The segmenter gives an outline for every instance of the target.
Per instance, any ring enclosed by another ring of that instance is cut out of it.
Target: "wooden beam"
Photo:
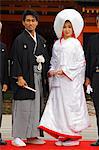
[[[9,15],[4,15],[2,14],[0,19],[2,20],[0,21],[22,21],[22,15],[11,15],[13,14]],[[43,16],[44,15],[40,16],[39,22],[53,22],[55,17],[53,16],[47,16],[45,15]]]
[[[62,8],[57,8],[59,7],[55,8],[57,7],[50,8],[46,7],[42,7],[38,6],[39,7],[34,7],[30,6],[32,7],[26,6],[22,6],[18,7],[12,6],[2,6],[0,9],[2,11],[7,11],[11,12],[16,11],[14,12],[19,11],[24,11],[26,9],[33,9],[38,12],[58,12],[62,10]]]
[[[99,29],[95,26],[85,26],[83,32],[90,33],[94,32],[99,33]]]
[[[44,1],[34,1],[36,0],[31,1],[27,1],[25,0],[24,2],[22,1],[17,1],[19,0],[13,1],[15,0],[8,0],[10,1],[6,0],[8,1],[4,0],[1,0],[0,2],[1,6],[5,5],[6,7],[9,3],[9,5],[17,5],[15,6],[22,5],[22,6],[25,5],[23,6],[27,5],[25,6],[29,5],[38,6],[45,5],[56,6],[56,7],[60,5],[58,4],[65,5],[65,7],[68,3],[68,7],[75,4],[76,2],[73,1],[75,0],[70,1],[72,0],[64,0],[66,1],[63,0],[59,1],[61,0],[57,1],[46,1],[48,0]]]

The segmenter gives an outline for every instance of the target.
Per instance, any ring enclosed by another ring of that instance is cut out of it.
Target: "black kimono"
[[[39,124],[39,121],[44,109],[45,105],[45,100],[43,96],[42,91],[43,88],[45,92],[46,87],[47,73],[49,65],[49,60],[47,51],[46,42],[39,34],[36,34],[37,46],[34,40],[26,30],[25,30],[16,38],[12,47],[11,63],[11,67],[12,87],[14,100],[13,103],[13,125],[12,129],[13,131],[13,135],[11,135],[15,138],[18,137],[23,138],[27,138],[40,136],[39,128],[38,130],[37,128]],[[29,87],[33,88],[37,90],[36,93],[24,88],[17,85],[17,77],[19,76],[23,76]],[[38,69],[35,73],[35,66],[36,67],[39,65],[37,64],[35,55],[37,56],[42,54],[45,60],[45,63],[42,63],[42,68],[41,72],[38,72]],[[35,78],[35,74],[37,75],[37,78]],[[42,85],[41,83],[42,80]]]
[[[1,128],[2,114],[3,105],[2,90],[2,85],[4,84],[8,84],[8,67],[7,58],[6,49],[6,45],[0,41],[0,126]]]
[[[87,50],[86,53],[86,60],[87,64],[86,69],[86,77],[88,77],[91,81],[91,85],[93,89],[93,91],[92,96],[96,112],[97,123],[98,129],[98,137],[99,135],[99,33],[96,34],[90,37],[88,44]]]
[[[12,62],[11,63],[11,68],[12,86],[14,98],[14,100],[23,100],[32,99],[32,101],[35,97],[35,93],[24,88],[17,86],[16,81],[18,80],[16,80],[18,76],[23,76],[27,83],[30,87],[35,89],[34,80],[34,74],[33,67],[34,65],[38,65],[36,61],[36,57],[34,55],[43,55],[45,59],[45,63],[43,64],[42,73],[43,88],[45,88],[46,85],[43,84],[46,82],[44,82],[47,78],[47,73],[49,65],[49,57],[47,52],[46,41],[41,36],[37,34],[37,47],[35,53],[36,54],[34,54],[35,42],[26,30],[24,30],[15,40],[13,45],[12,48],[11,53],[12,51],[11,58]]]

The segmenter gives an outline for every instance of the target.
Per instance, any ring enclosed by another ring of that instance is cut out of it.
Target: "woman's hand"
[[[56,73],[56,75],[64,75],[64,74],[62,70],[58,70]]]
[[[57,76],[65,75],[64,74],[62,70],[60,70],[56,71],[52,70],[48,72],[48,77]]]
[[[56,75],[56,71],[52,70],[51,70],[49,71],[48,72],[48,77],[52,77]]]

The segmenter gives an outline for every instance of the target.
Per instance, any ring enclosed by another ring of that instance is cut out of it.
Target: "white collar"
[[[36,33],[37,32],[34,32],[34,36],[26,29],[25,29],[30,35],[37,44]]]

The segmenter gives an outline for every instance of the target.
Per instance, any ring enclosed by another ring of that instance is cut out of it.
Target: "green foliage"
[[[10,91],[8,91],[4,93],[3,96],[4,101],[7,100],[11,101],[13,98],[12,92]]]
[[[4,98],[3,103],[3,114],[11,114],[12,112],[12,102],[13,96],[11,91],[6,91],[8,92],[3,93],[3,100]]]

